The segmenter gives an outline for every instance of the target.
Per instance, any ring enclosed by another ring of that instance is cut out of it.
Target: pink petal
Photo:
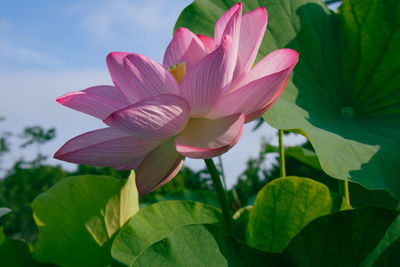
[[[241,64],[240,69],[235,70],[235,73],[244,72],[248,72],[251,68],[253,64],[256,57],[266,29],[268,18],[267,12],[264,7],[260,7],[244,15],[243,16],[241,21],[240,32],[239,46],[238,55],[238,60]]]
[[[275,73],[292,68],[293,69],[297,62],[299,57],[298,53],[294,50],[284,48],[286,49],[281,49],[273,51],[265,57],[252,68],[249,73],[244,76],[240,81],[236,80],[232,86],[230,91],[233,91],[252,81],[269,75]]]
[[[192,118],[189,122],[184,131],[175,140],[175,146],[177,151],[183,155],[192,158],[204,159],[218,156],[224,153],[234,146],[238,141],[242,132],[244,121],[245,123],[245,114],[235,114],[230,116],[214,120],[212,120],[201,118]]]
[[[70,140],[66,143],[55,153],[54,157],[61,160],[74,163],[101,166],[119,166],[129,164],[137,159],[160,144],[163,141],[157,140],[142,139],[132,136],[113,128],[105,128],[85,133]]]
[[[179,89],[179,85],[175,78],[161,65],[155,61],[142,55],[136,54],[130,54],[124,58],[123,63],[124,71],[130,82],[133,89],[133,93],[138,99],[142,99],[151,96],[162,94],[178,94]]]
[[[131,162],[127,164],[113,167],[117,170],[136,170],[151,151],[150,151],[139,157],[135,159]]]
[[[164,57],[163,66],[168,67],[180,63],[186,63],[186,70],[189,72],[194,64],[203,58],[206,54],[205,48],[199,38],[193,33],[189,30],[185,28],[178,28],[172,40],[168,46],[165,53]]]
[[[296,62],[287,68],[281,71],[251,82],[221,98],[216,104],[210,113],[205,117],[213,119],[222,117],[240,112],[246,114],[246,123],[258,117],[258,113],[254,114],[256,112],[260,110],[265,110],[266,106],[270,107],[280,96],[284,89],[290,74]]]
[[[169,139],[161,145],[152,151],[144,160],[139,167],[136,173],[136,184],[140,195],[144,195],[165,184],[175,177],[183,165],[184,157],[177,152],[174,147],[173,143],[173,139]]]
[[[217,46],[215,40],[212,38],[208,36],[198,34],[197,36],[203,44],[206,50],[207,55],[208,54],[212,52],[216,49]]]
[[[228,10],[224,13],[216,23],[214,33],[214,38],[218,46],[222,42],[224,35],[230,35],[234,42],[236,48],[237,48],[239,39],[242,9],[242,3],[238,3],[234,5]]]
[[[258,118],[263,115],[266,111],[272,107],[278,99],[286,85],[287,82],[287,80],[277,92],[276,94],[278,95],[277,97],[273,97],[270,102],[269,102],[260,109],[246,116],[246,123],[250,122]]]
[[[113,112],[123,108],[131,104],[128,101],[121,93],[116,87],[104,85],[105,86],[99,86],[91,87],[81,91],[71,92],[62,96],[57,98],[57,102],[63,105],[68,107],[101,119],[104,119]]]
[[[107,57],[106,62],[107,60],[107,65],[113,82],[123,93],[130,102],[136,102],[137,99],[136,99],[131,86],[123,70],[123,61],[124,57],[132,53],[122,52],[111,52]]]
[[[109,126],[114,127],[138,137],[153,139],[161,139],[176,135],[182,131],[188,122],[190,113],[190,108],[186,100],[178,96],[165,94],[146,98],[136,103],[121,110],[119,110],[110,115],[104,122]]]
[[[191,108],[191,115],[194,117],[200,117],[208,112],[214,105],[220,95],[227,89],[230,84],[235,63],[234,52],[232,48],[232,39],[228,36],[226,36],[220,47],[210,54],[206,56],[199,62],[195,65],[191,72],[189,72],[182,82],[181,87],[181,94],[188,102]]]

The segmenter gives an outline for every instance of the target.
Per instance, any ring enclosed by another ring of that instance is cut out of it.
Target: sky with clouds
[[[166,47],[171,40],[174,24],[180,13],[192,1],[188,0],[149,0],[145,1],[129,0],[98,1],[86,0],[56,1],[44,0],[34,1],[25,0],[21,1],[0,1],[0,117],[6,117],[5,121],[0,122],[0,131],[21,132],[25,126],[41,125],[46,128],[55,127],[57,131],[57,138],[43,147],[43,153],[51,155],[64,143],[69,139],[84,132],[104,127],[101,121],[89,116],[61,106],[54,100],[59,96],[71,91],[81,90],[94,85],[111,84],[105,60],[106,55],[112,51],[123,51],[139,53],[161,62]],[[255,132],[250,131],[254,125],[246,125],[243,135],[238,145],[223,156],[223,160],[228,179],[228,184],[232,185],[237,177],[245,168],[248,157],[257,157],[260,149],[260,141],[263,136],[272,143],[277,144],[276,132],[266,124]],[[14,144],[12,153],[5,160],[5,164],[10,164],[23,155],[28,158],[36,152],[19,151]],[[198,160],[187,160],[187,165],[195,169],[202,168],[204,163]],[[290,138],[289,143],[293,144],[301,142],[303,138]],[[49,164],[62,164],[59,160],[49,159]],[[72,164],[62,163],[68,168],[73,168]]]

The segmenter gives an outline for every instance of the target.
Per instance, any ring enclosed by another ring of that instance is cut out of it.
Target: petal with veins
[[[263,108],[278,99],[284,88],[294,65],[293,66],[285,70],[269,75],[257,80],[253,81],[221,98],[216,104],[210,113],[205,116],[212,119],[218,118],[237,113],[243,113],[247,116]],[[246,122],[255,119],[253,115],[252,117],[246,118]]]
[[[143,155],[137,158],[136,158],[131,162],[127,164],[113,167],[117,170],[136,170],[151,151]]]
[[[131,104],[121,93],[116,87],[104,85],[105,86],[97,86],[91,87],[81,91],[71,92],[62,96],[57,98],[57,102],[63,105],[98,118],[103,120],[108,116],[115,111],[123,108]]]
[[[197,158],[204,159],[218,156],[224,153],[234,146],[238,141],[242,132],[244,121],[245,123],[245,114],[235,114],[227,117],[214,120],[199,118],[192,118],[189,122],[185,129],[175,140],[175,146],[177,151],[183,155],[192,158]]]
[[[161,65],[155,61],[142,55],[136,54],[130,54],[123,59],[123,69],[131,84],[133,91],[133,93],[139,100],[147,97],[162,94],[178,94],[179,89],[179,85],[175,78]]]
[[[238,53],[238,60],[241,64],[240,69],[235,69],[235,73],[245,72],[246,73],[250,70],[253,64],[258,52],[258,50],[263,39],[267,24],[268,18],[267,12],[264,7],[260,7],[242,16],[241,24],[240,29],[240,35]]]
[[[144,195],[150,192],[163,185],[172,179],[179,171],[183,165],[184,157],[177,152],[174,147],[173,140],[174,139],[170,139],[165,142],[152,151],[143,161],[139,167],[136,173],[136,184],[140,195]]]
[[[230,35],[234,41],[235,46],[236,48],[239,40],[240,28],[242,9],[242,3],[238,3],[233,5],[230,9],[223,14],[216,23],[214,31],[214,37],[215,41],[218,45],[222,42],[224,35]]]
[[[286,49],[282,49],[276,50],[272,52],[265,57],[252,68],[248,74],[240,81],[235,81],[235,84],[231,86],[231,91],[235,90],[250,82],[275,73],[290,69],[291,71],[298,62],[299,54],[295,50],[284,48]]]
[[[216,43],[214,39],[208,36],[197,34],[199,35],[197,35],[200,40],[203,44],[206,50],[207,55],[208,54],[212,52],[217,48]]]
[[[144,139],[132,136],[113,128],[105,128],[85,133],[70,140],[66,143],[55,153],[54,157],[58,159],[73,163],[100,166],[119,166],[128,164],[139,158],[159,145],[163,141],[157,140]]]
[[[113,83],[117,86],[130,102],[134,103],[137,100],[134,94],[131,86],[123,70],[123,59],[128,55],[132,53],[122,52],[111,52],[107,57],[106,61]]]
[[[189,106],[185,99],[178,96],[165,94],[146,98],[132,105],[121,110],[119,110],[110,115],[104,122],[109,126],[114,127],[138,137],[153,139],[161,139],[176,135],[182,131],[189,120],[190,112]]]
[[[232,77],[235,62],[233,57],[234,52],[232,48],[232,39],[228,36],[226,36],[220,47],[210,54],[205,57],[193,67],[192,71],[187,74],[181,85],[181,91],[180,95],[184,97],[188,102],[191,108],[191,115],[194,117],[201,117],[209,111],[222,93],[230,84]]]
[[[203,44],[197,36],[189,30],[185,28],[178,28],[172,40],[168,46],[165,53],[163,63],[164,66],[167,67],[180,63],[186,63],[186,70],[189,72],[195,63],[196,63],[200,60],[206,55],[206,51]]]

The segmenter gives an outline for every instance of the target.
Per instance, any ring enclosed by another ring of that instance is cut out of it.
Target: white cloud
[[[147,1],[136,2],[125,0],[117,0],[115,1],[104,1],[100,2],[96,5],[85,8],[75,8],[75,11],[85,11],[84,17],[81,23],[82,28],[87,32],[102,41],[120,41],[119,38],[130,39],[138,39],[146,37],[146,34],[163,33],[167,30],[171,31],[176,19],[173,14],[180,12],[170,1]]]
[[[30,64],[28,65],[36,64],[39,66],[50,67],[57,66],[61,65],[61,61],[47,52],[36,49],[24,44],[19,43],[11,38],[0,37],[0,59],[9,61],[13,64]]]
[[[150,1],[138,1],[126,0],[104,1],[90,2],[81,2],[77,5],[71,6],[66,10],[67,15],[73,17],[80,22],[80,31],[82,34],[82,41],[101,47],[107,50],[118,51],[128,51],[143,54],[156,60],[161,61],[166,47],[172,38],[173,29],[177,18],[184,7],[191,3],[191,0],[184,0],[170,1],[166,0]]]
[[[12,66],[16,64],[27,65],[32,65],[36,64],[36,66],[52,67],[61,65],[60,60],[41,49],[36,48],[31,45],[29,40],[21,38],[21,33],[17,31],[14,25],[10,22],[4,18],[0,18],[0,59],[3,65],[8,64],[8,66]],[[3,63],[7,61],[11,63]]]

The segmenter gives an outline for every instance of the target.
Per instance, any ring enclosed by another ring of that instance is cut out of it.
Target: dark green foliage
[[[383,259],[385,255],[392,254],[391,260],[395,261],[398,255],[393,253],[392,249],[398,246],[399,234],[399,214],[395,211],[379,208],[365,208],[361,209],[343,211],[318,218],[309,224],[294,238],[285,251],[286,255],[295,266],[371,266],[381,254],[381,260],[389,263],[388,259]]]
[[[182,199],[177,196],[182,193],[183,190],[200,190],[209,191],[213,189],[211,183],[211,179],[208,173],[205,169],[195,172],[187,167],[183,167],[176,177],[170,181],[170,182],[154,191],[144,196],[140,196],[140,203],[147,205],[153,203],[158,202],[160,198],[164,195],[169,195],[171,199]],[[210,204],[212,203],[206,202]]]
[[[33,144],[39,144],[37,145],[43,144],[55,138],[56,134],[56,132],[55,128],[51,128],[47,130],[46,130],[39,126],[34,126],[30,127],[26,127],[23,132],[24,133],[20,134],[20,138],[26,140],[25,142],[20,145],[23,148]]]
[[[27,266],[35,266],[34,260],[31,255],[27,244],[21,241],[13,239],[3,234],[3,229],[4,228],[0,227],[0,266],[20,267]]]
[[[108,176],[113,177],[119,179],[127,179],[130,173],[130,171],[119,171],[109,167],[87,166],[89,165],[78,165],[76,170],[71,172],[68,172],[68,176],[70,176],[89,175],[87,174],[93,175]]]
[[[32,168],[20,168],[17,164],[4,179],[0,180],[0,206],[11,208],[13,212],[0,219],[0,223],[4,228],[4,232],[8,235],[19,238],[23,238],[29,241],[37,241],[37,230],[32,217],[32,211],[29,204],[40,194],[46,191],[59,181],[67,176],[67,174],[61,167],[45,166],[40,166]]]
[[[259,153],[259,157],[255,159],[251,158],[247,161],[247,169],[239,176],[236,186],[235,184],[230,192],[231,204],[233,205],[233,209],[236,210],[249,204],[251,197],[255,195],[267,182],[271,180],[270,171],[265,169],[262,164],[265,162],[265,153],[263,148]]]

